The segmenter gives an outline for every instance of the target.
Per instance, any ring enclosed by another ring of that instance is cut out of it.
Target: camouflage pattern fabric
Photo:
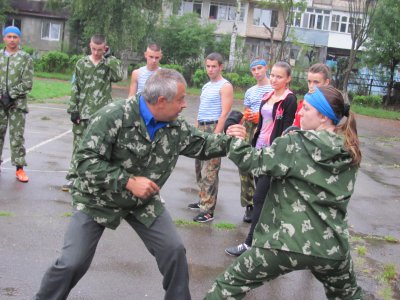
[[[250,173],[241,172],[239,168],[239,174],[241,186],[241,192],[240,196],[241,206],[245,207],[249,205],[253,205],[253,198],[255,190],[255,185],[254,176]],[[249,121],[245,121],[243,124],[246,129],[246,134],[245,141],[246,141],[250,144],[251,144],[257,125]]]
[[[66,177],[67,180],[73,181],[77,177],[75,160],[73,159],[75,155],[79,145],[82,139],[84,132],[88,126],[89,122],[89,120],[81,120],[79,124],[73,124],[72,132],[73,134],[73,149],[68,173]]]
[[[15,108],[11,108],[7,110],[0,108],[0,156],[1,156],[4,144],[5,137],[8,123],[9,125],[9,129],[11,160],[12,165],[21,166],[26,166],[27,164],[25,158],[26,153],[24,145],[24,134],[26,113],[19,109]]]
[[[27,98],[27,94],[32,90],[33,74],[33,65],[31,57],[25,52],[21,50],[10,56],[4,55],[4,51],[0,51],[0,90],[1,94],[8,92],[9,96],[15,101],[12,107],[8,109],[0,104],[0,156],[1,158],[6,133],[8,125],[10,126],[10,139],[11,161],[12,165],[26,166],[24,142],[25,114],[28,113]]]
[[[282,274],[298,269],[310,269],[317,278],[323,282],[329,299],[362,299],[361,291],[356,282],[353,270],[348,239],[349,235],[347,223],[347,206],[353,191],[358,168],[351,165],[351,157],[344,147],[343,137],[329,131],[297,131],[274,140],[270,148],[256,149],[238,139],[233,139],[229,144],[227,156],[244,172],[252,172],[254,176],[265,175],[272,176],[271,186],[254,232],[252,249],[241,256],[221,275],[217,279],[206,299],[242,299],[247,291],[261,285],[262,281],[270,280]]]
[[[347,223],[347,206],[353,191],[358,168],[350,165],[351,158],[348,152],[344,149],[342,136],[326,131],[297,131],[276,139],[270,147],[256,150],[246,143],[237,139],[230,146],[228,156],[243,171],[251,172],[256,176],[265,174],[272,176],[271,186],[261,213],[260,219],[255,229],[253,243],[256,247],[277,249],[325,258],[340,260],[347,256],[349,249],[348,239],[349,235]]]
[[[113,56],[107,58],[103,58],[97,65],[94,65],[89,58],[91,56],[86,56],[78,61],[75,68],[74,79],[72,85],[72,91],[68,111],[69,113],[79,111],[81,119],[89,119],[91,115],[99,109],[112,101],[111,93],[112,91],[111,83],[120,81],[123,77],[121,62]]]
[[[221,158],[219,157],[204,161],[196,159],[195,162],[195,168],[196,180],[199,187],[200,209],[202,212],[206,212],[213,213],[216,205],[217,200],[219,177],[219,172],[221,165]],[[199,130],[210,133],[214,132],[216,124],[212,124],[208,125],[198,125]]]
[[[98,223],[109,228],[115,229],[128,214],[133,214],[138,221],[149,227],[165,208],[159,193],[147,199],[137,198],[125,188],[129,178],[133,176],[144,176],[152,180],[158,185],[162,187],[170,175],[176,164],[179,155],[183,155],[204,160],[226,155],[226,142],[232,138],[222,135],[209,135],[190,125],[181,118],[171,122],[165,127],[158,130],[152,141],[149,135],[145,124],[139,110],[138,98],[122,100],[111,103],[93,115],[75,156],[78,176],[72,189],[73,206],[78,210],[82,211],[91,216]]]
[[[361,288],[357,284],[351,257],[347,257],[342,260],[330,260],[291,252],[253,247],[244,253],[235,261],[231,264],[225,272],[219,275],[204,299],[209,300],[231,299],[231,300],[244,298],[247,292],[261,286],[264,281],[270,281],[280,276],[296,270],[300,270],[309,269],[318,280],[323,283],[326,295],[328,299],[363,299],[363,293]]]
[[[80,124],[73,124],[73,133],[74,137],[72,158],[67,176],[67,180],[73,180],[76,176],[76,167],[74,164],[74,156],[76,152],[76,148],[79,143],[84,131],[87,126],[87,121],[93,113],[113,100],[111,95],[112,89],[111,83],[120,81],[123,77],[121,65],[120,61],[114,57],[103,58],[97,65],[94,65],[88,56],[78,60],[76,65],[72,87],[72,91],[68,111],[69,113],[78,111],[80,115],[81,120]]]

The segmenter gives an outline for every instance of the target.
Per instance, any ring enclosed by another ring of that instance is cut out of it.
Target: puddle
[[[3,296],[18,296],[18,294],[19,294],[17,289],[16,288],[8,287],[6,288],[1,288],[0,291],[0,295]]]

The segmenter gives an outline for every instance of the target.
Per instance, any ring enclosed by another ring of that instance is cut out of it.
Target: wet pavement
[[[15,180],[15,169],[10,165],[8,136],[4,150],[0,178],[0,299],[29,299],[37,290],[44,272],[53,260],[58,256],[71,210],[70,195],[59,189],[64,183],[72,148],[71,126],[64,104],[31,104],[25,133],[28,165],[26,170],[31,180],[26,185]],[[366,292],[366,299],[400,299],[398,279],[387,287],[381,279],[385,265],[394,265],[400,272],[400,243],[390,243],[390,236],[400,240],[400,121],[390,121],[357,116],[358,125],[363,154],[363,160],[356,184],[355,192],[349,207],[349,223],[353,236],[353,256],[360,284]],[[116,231],[106,230],[98,246],[94,260],[88,272],[72,291],[68,299],[147,299],[152,300],[163,299],[162,279],[153,257],[149,254],[136,233],[124,222]],[[240,205],[239,195],[240,187],[237,168],[224,157],[220,174],[219,195],[214,221],[210,224],[196,226],[185,224],[177,226],[186,246],[190,270],[190,286],[193,300],[202,299],[214,280],[234,259],[224,253],[224,248],[243,242],[250,225],[242,222],[244,210]],[[197,200],[197,189],[194,171],[194,160],[181,156],[173,173],[161,193],[172,216],[175,221],[189,221],[195,216],[195,212],[188,210],[187,205]],[[307,270],[289,274],[266,284],[248,295],[246,299],[285,299],[310,300],[325,299],[323,287]],[[188,107],[183,113],[190,122],[194,121],[198,106],[198,98],[188,96]],[[236,229],[218,229],[215,225],[225,223],[234,224]],[[116,89],[114,93],[115,97],[126,97],[126,90]],[[362,256],[360,250],[365,248],[366,253]]]

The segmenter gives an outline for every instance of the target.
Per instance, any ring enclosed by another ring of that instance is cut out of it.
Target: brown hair
[[[161,51],[161,48],[158,44],[154,43],[149,43],[147,47],[149,49],[153,51],[157,52]]]
[[[223,63],[223,58],[221,54],[214,52],[215,53],[210,53],[206,58],[206,60],[217,61],[219,65],[222,65]]]
[[[105,44],[106,43],[106,39],[104,35],[96,34],[91,37],[91,42],[97,45]]]
[[[292,70],[290,65],[286,62],[282,61],[280,61],[276,62],[273,66],[278,67],[285,69],[285,70],[287,74],[287,76],[291,76]]]
[[[343,119],[336,127],[335,132],[343,135],[345,139],[344,147],[348,150],[352,159],[352,165],[360,166],[362,155],[359,146],[359,140],[357,135],[357,131],[356,122],[354,115],[350,110],[350,105],[345,103],[343,96],[341,92],[335,88],[331,86],[322,86],[318,88],[325,96],[338,119]]]
[[[310,67],[308,71],[309,73],[318,74],[322,74],[324,78],[324,80],[331,79],[331,74],[330,70],[328,66],[322,63],[316,63]]]

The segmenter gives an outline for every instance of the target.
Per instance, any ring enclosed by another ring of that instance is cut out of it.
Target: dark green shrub
[[[33,48],[28,46],[22,46],[22,50],[29,54],[31,56],[37,51]]]
[[[42,56],[42,57],[35,61],[35,69],[39,71],[47,72],[51,72],[64,73],[68,70],[71,69],[70,60],[69,56],[65,53],[57,51],[50,51],[43,55]]]
[[[382,106],[383,100],[383,99],[381,96],[373,95],[366,96],[362,95],[357,95],[353,97],[352,103],[355,104],[370,107],[378,107]]]
[[[69,69],[73,70],[75,68],[77,61],[85,56],[86,55],[80,54],[82,55],[73,55],[69,57]]]
[[[181,73],[182,75],[183,73],[183,67],[181,65],[173,64],[164,64],[160,66],[163,68],[168,69],[172,69],[177,71]]]
[[[291,82],[289,89],[301,100],[308,91],[308,86],[307,82],[293,82],[292,84]]]
[[[201,87],[210,80],[205,70],[203,69],[197,69],[194,74],[192,78],[193,85],[196,87]]]
[[[249,88],[257,83],[256,79],[252,76],[248,74],[246,74],[241,77],[241,84],[240,84],[242,88],[247,90]]]
[[[226,79],[232,84],[234,88],[240,87],[240,78],[239,74],[235,73],[224,73],[223,76]]]

